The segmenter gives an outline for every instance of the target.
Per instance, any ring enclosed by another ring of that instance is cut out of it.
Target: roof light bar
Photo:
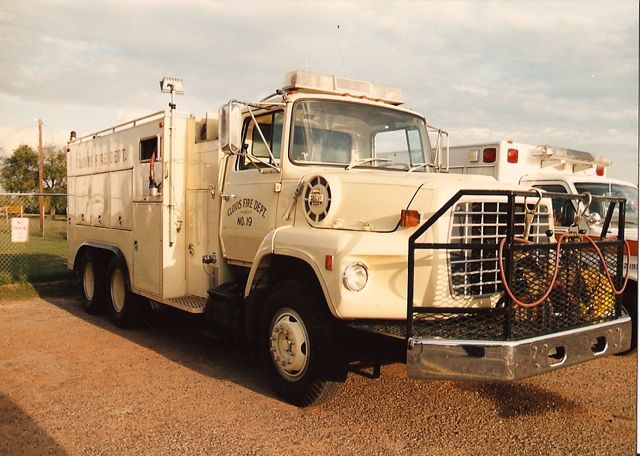
[[[385,85],[339,77],[332,75],[326,75],[297,70],[288,73],[285,77],[283,90],[288,91],[295,90],[313,93],[324,93],[329,94],[348,95],[356,97],[362,97],[395,105],[399,105],[404,103],[403,93],[401,89]]]
[[[532,155],[539,158],[545,159],[564,160],[570,163],[577,164],[582,164],[594,166],[601,166],[605,167],[610,166],[612,161],[602,156],[596,155],[592,153],[562,148],[546,145],[539,145],[533,150]]]

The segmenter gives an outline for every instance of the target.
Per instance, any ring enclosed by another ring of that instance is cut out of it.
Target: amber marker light
[[[332,271],[333,269],[333,256],[331,255],[326,255],[325,258],[325,269],[329,271]]]
[[[405,227],[414,227],[420,225],[420,214],[417,210],[412,210],[402,209],[401,214],[400,226]]]

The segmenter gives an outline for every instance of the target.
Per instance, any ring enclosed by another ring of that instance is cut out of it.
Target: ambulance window
[[[282,128],[284,115],[282,111],[256,116],[257,124],[250,116],[245,122],[243,141],[243,154],[239,158],[239,169],[253,169],[266,166],[266,163],[278,165],[280,161],[282,138]],[[275,163],[269,154],[269,148],[275,160]],[[247,157],[248,154],[255,159]]]
[[[552,199],[552,204],[555,224],[559,226],[570,226],[573,222],[575,214],[575,210],[571,200],[555,198],[557,199]],[[564,186],[556,184],[547,184],[545,185],[535,185],[534,188],[539,188],[545,191],[553,193],[568,193]]]
[[[148,138],[140,140],[140,162],[149,162],[154,152],[156,152],[156,159],[160,158],[159,157],[158,148],[158,141],[157,137]]]

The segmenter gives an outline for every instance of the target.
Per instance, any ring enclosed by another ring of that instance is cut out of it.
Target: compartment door
[[[134,204],[134,226],[133,271],[133,291],[141,291],[162,297],[162,204],[158,202],[143,202]]]

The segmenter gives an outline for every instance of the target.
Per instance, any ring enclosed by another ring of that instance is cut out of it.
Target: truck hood
[[[303,216],[310,225],[315,227],[364,231],[387,232],[395,231],[399,224],[401,210],[411,208],[427,215],[432,213],[440,207],[434,207],[434,202],[445,202],[458,191],[462,189],[501,189],[518,187],[500,184],[492,177],[487,176],[427,173],[407,173],[373,170],[357,170],[349,173],[341,172],[329,172],[309,174],[303,178],[304,187],[300,196]],[[421,197],[415,198],[419,192]]]

